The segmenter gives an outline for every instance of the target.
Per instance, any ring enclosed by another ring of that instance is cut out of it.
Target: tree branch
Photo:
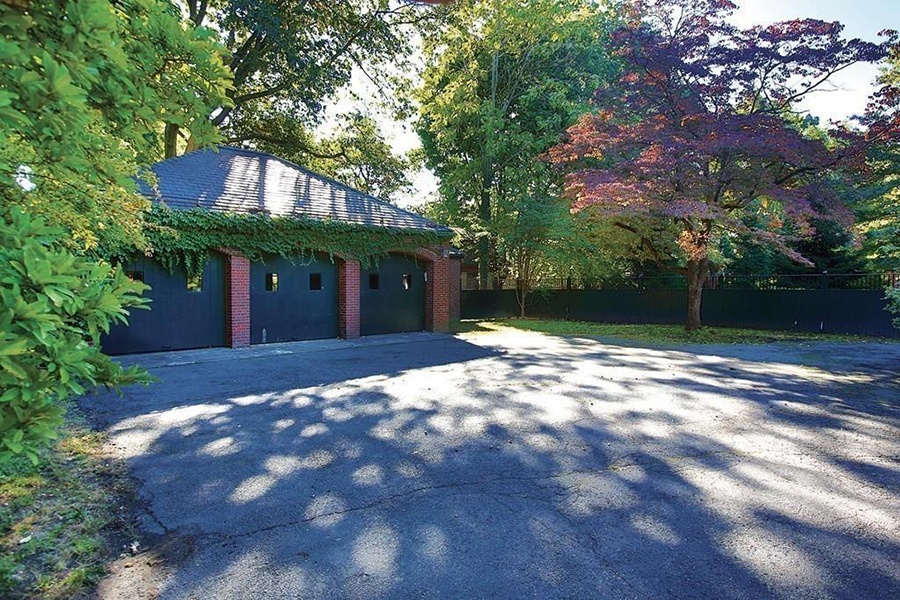
[[[266,88],[258,91],[234,97],[233,101],[236,105],[240,105],[250,101],[272,95],[290,87],[290,82],[287,81],[270,88]]]
[[[653,256],[653,262],[661,268],[680,273],[686,273],[686,269],[667,265],[664,261],[663,256],[655,246],[652,239],[642,234],[637,228],[620,221],[613,221],[614,226],[629,232],[637,236],[642,246],[647,248]]]
[[[296,139],[285,138],[271,135],[260,132],[250,132],[228,138],[224,141],[229,144],[239,143],[244,141],[257,140],[266,142],[295,150],[301,153],[320,159],[336,159],[340,158],[349,159],[345,149],[342,148],[334,153],[328,153],[320,151]]]

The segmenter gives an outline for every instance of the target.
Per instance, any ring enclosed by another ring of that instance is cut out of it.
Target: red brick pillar
[[[428,277],[431,283],[430,290],[426,285],[426,328],[431,331],[438,332],[450,332],[451,290],[453,286],[452,276],[451,259],[439,256],[430,264],[430,271]],[[458,288],[458,275],[457,277],[456,288]]]
[[[233,348],[246,347],[250,345],[250,261],[245,257],[236,253],[228,252],[228,269],[226,275],[226,343]]]
[[[430,260],[425,263],[425,331],[434,331],[434,285],[435,279],[434,275],[435,271],[434,266],[434,261]]]
[[[461,266],[462,260],[458,257],[451,257],[449,260],[449,287],[448,291],[449,301],[449,316],[451,325],[458,322],[461,317],[461,306],[460,302],[461,292]]]
[[[345,339],[360,338],[360,265],[358,261],[352,260],[340,260],[338,270],[339,332],[339,336]]]

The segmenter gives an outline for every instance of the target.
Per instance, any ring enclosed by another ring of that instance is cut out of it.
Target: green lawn
[[[684,327],[676,325],[620,324],[610,324],[575,321],[511,318],[498,320],[468,320],[460,322],[457,332],[497,331],[510,328],[559,335],[616,338],[626,340],[655,343],[743,344],[754,344],[795,341],[874,341],[888,343],[900,343],[900,339],[879,338],[860,336],[809,333],[789,331],[775,331],[714,327],[705,327],[698,331],[686,331]]]
[[[123,539],[134,539],[127,516],[119,508],[119,498],[127,493],[128,481],[122,465],[102,456],[103,435],[89,430],[71,408],[57,447],[43,453],[40,464],[34,465],[24,457],[18,457],[0,466],[0,597],[45,598],[85,597],[106,572],[106,564],[118,551],[110,547],[111,531]]]

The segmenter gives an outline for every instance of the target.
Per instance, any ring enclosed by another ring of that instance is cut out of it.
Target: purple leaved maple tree
[[[895,146],[900,145],[900,31],[886,29],[880,33],[886,40],[885,45],[887,49],[887,68],[883,70],[879,80],[881,87],[871,95],[865,114],[858,121],[867,128],[867,140],[874,146],[886,144]]]
[[[549,160],[567,172],[567,189],[573,198],[573,211],[589,207],[638,239],[659,263],[688,276],[687,329],[701,328],[700,311],[703,285],[709,273],[709,255],[716,237],[730,231],[775,247],[799,262],[808,262],[787,245],[786,224],[794,235],[810,234],[812,218],[851,219],[829,183],[831,174],[861,159],[866,138],[846,129],[836,130],[828,138],[804,135],[802,120],[793,111],[804,96],[822,88],[832,75],[854,63],[879,61],[886,53],[885,45],[841,38],[842,25],[808,18],[741,30],[726,22],[735,5],[727,0],[638,0],[626,24],[613,34],[613,42],[623,67],[621,79],[596,91],[595,110],[569,129],[565,140],[549,152]],[[671,232],[672,240],[659,240],[659,231]],[[767,218],[747,219],[754,212],[767,212]]]

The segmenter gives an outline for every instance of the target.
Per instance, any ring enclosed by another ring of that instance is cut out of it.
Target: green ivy
[[[260,259],[266,253],[288,258],[311,256],[315,252],[326,252],[332,259],[336,256],[359,261],[365,267],[390,252],[412,252],[419,248],[448,243],[452,233],[404,229],[386,229],[326,220],[300,219],[254,214],[239,214],[195,209],[186,211],[173,210],[162,204],[154,204],[146,219],[146,236],[150,244],[149,253],[171,271],[176,265],[183,265],[189,273],[200,273],[211,251],[220,247],[238,251],[252,260]]]

